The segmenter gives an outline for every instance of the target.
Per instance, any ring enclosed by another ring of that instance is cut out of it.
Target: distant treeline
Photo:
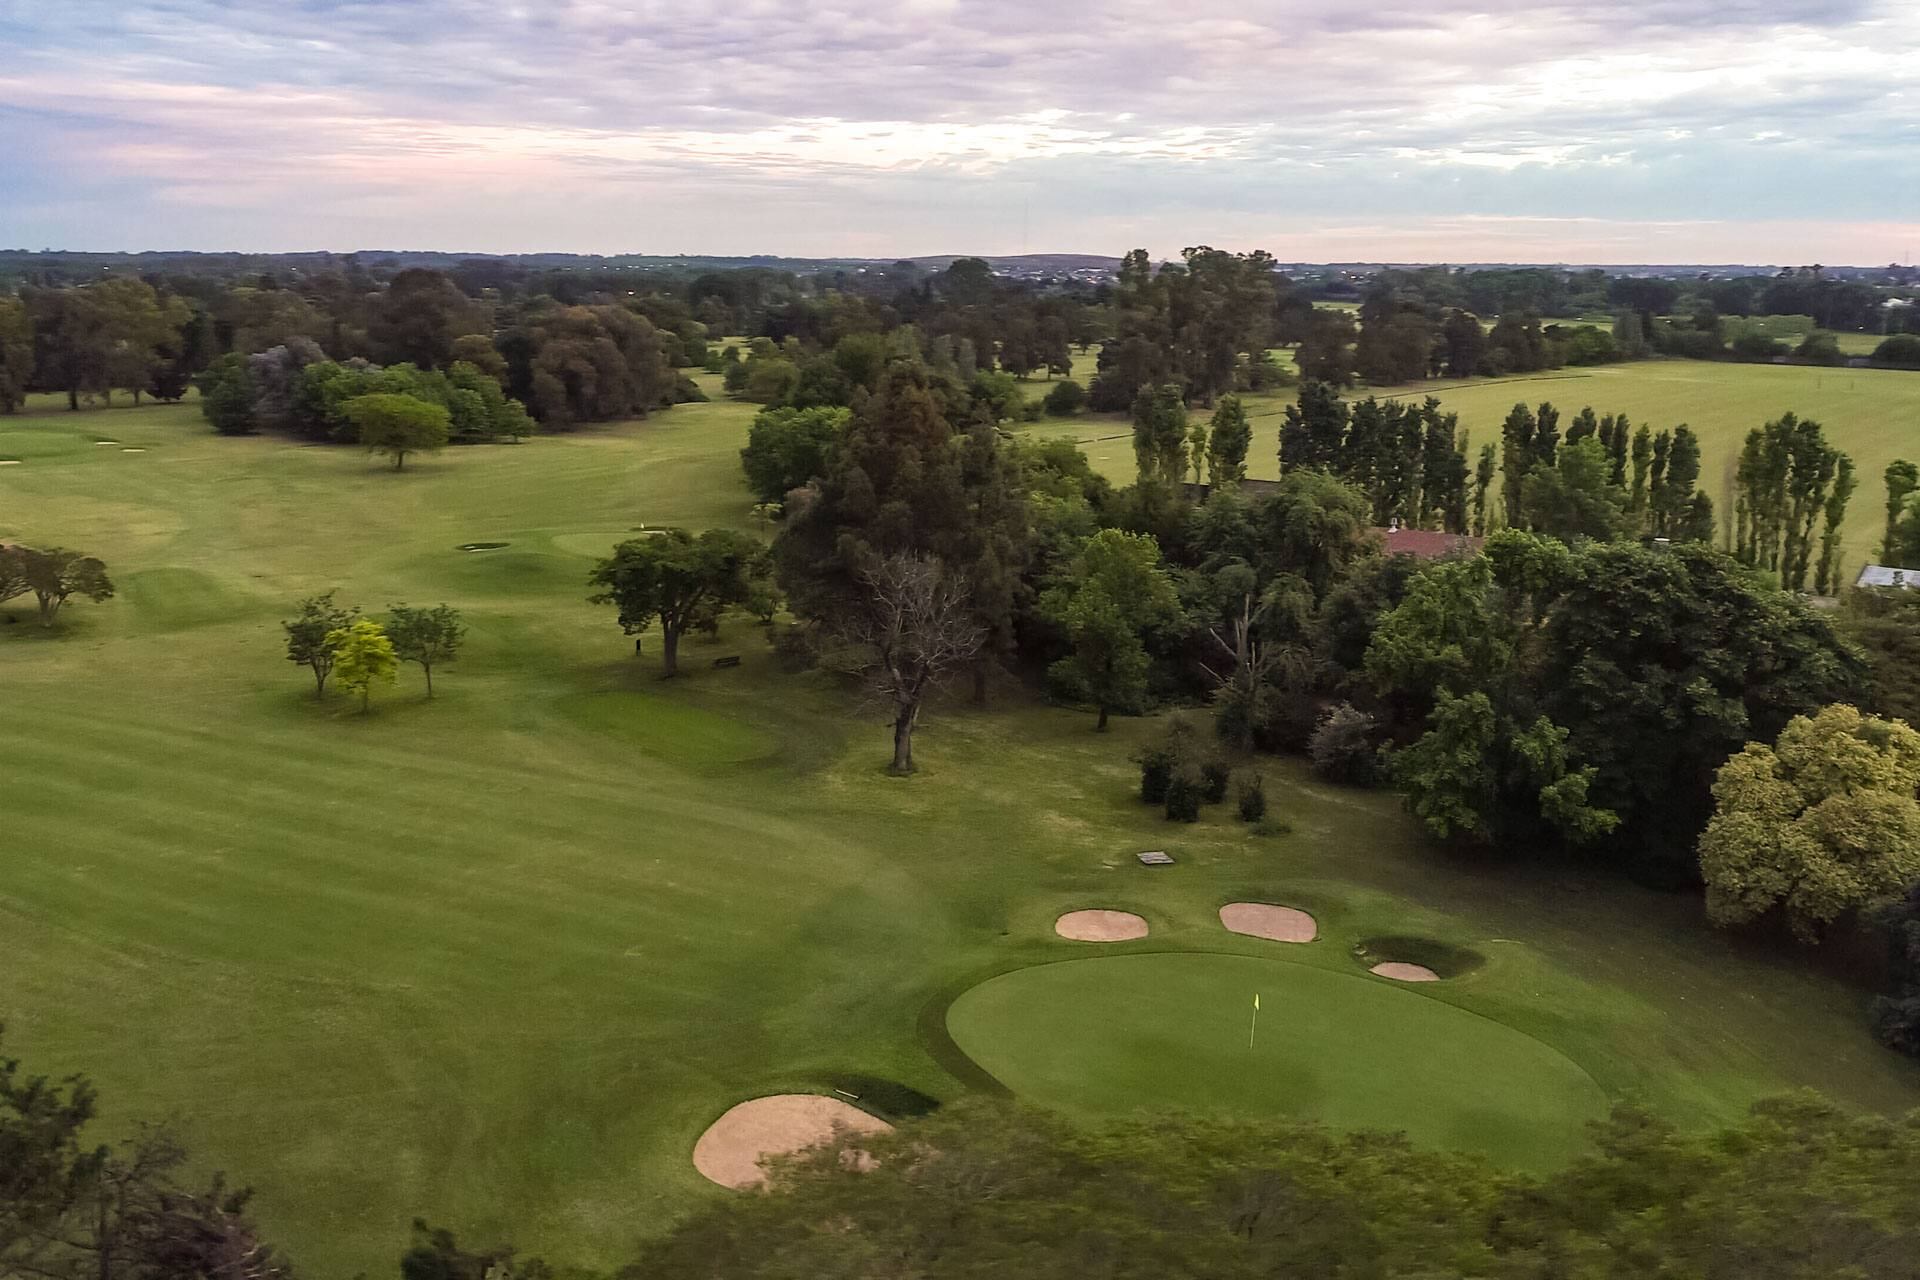
[[[1270,350],[1292,345],[1303,376],[1336,384],[1394,385],[1430,377],[1509,373],[1662,354],[1769,358],[1789,351],[1772,337],[1725,327],[1721,318],[1766,313],[1808,316],[1817,327],[1794,354],[1806,359],[1839,360],[1829,329],[1920,329],[1920,306],[1897,305],[1896,288],[1824,278],[1816,267],[1767,278],[1678,281],[1542,268],[1384,270],[1359,283],[1336,271],[1296,280],[1264,253],[1233,254],[1201,246],[1159,265],[1138,249],[1110,273],[1062,255],[1057,276],[1025,259],[1016,279],[979,258],[863,265],[698,267],[669,260],[429,255],[1,255],[0,294],[0,411],[12,411],[32,391],[63,393],[73,407],[120,391],[174,400],[222,357],[273,354],[273,364],[358,363],[449,375],[460,361],[493,372],[503,392],[546,428],[633,415],[698,394],[674,369],[707,363],[706,342],[722,335],[769,339],[797,368],[849,337],[911,330],[923,344],[946,343],[965,371],[1067,374],[1073,349],[1103,346],[1087,398],[1094,410],[1126,410],[1143,389],[1179,385],[1190,404],[1282,384],[1294,375]],[[1875,354],[1881,364],[1920,364],[1920,338],[1900,334]],[[1362,288],[1357,315],[1315,301]],[[270,396],[248,429],[285,425]]]

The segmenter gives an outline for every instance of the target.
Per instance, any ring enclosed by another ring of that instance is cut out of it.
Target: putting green
[[[1556,1166],[1583,1148],[1583,1125],[1605,1113],[1608,1099],[1588,1074],[1555,1049],[1503,1024],[1381,980],[1269,959],[1212,954],[1147,954],[1068,961],[1008,973],[967,991],[948,1011],[949,1030],[961,1049],[1025,1100],[1089,1115],[1168,1105],[1203,1112],[1315,1119],[1336,1127],[1400,1130],[1424,1146],[1480,1151],[1508,1165],[1541,1168]],[[1255,993],[1262,1002],[1252,1049],[1247,1042]]]

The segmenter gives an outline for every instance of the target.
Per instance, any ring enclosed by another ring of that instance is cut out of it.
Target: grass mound
[[[1335,1127],[1399,1130],[1426,1146],[1479,1151],[1511,1166],[1554,1167],[1583,1148],[1585,1123],[1604,1114],[1608,1098],[1590,1076],[1558,1051],[1513,1028],[1435,999],[1360,976],[1263,958],[1209,954],[1151,954],[1077,960],[1021,970],[990,980],[964,994],[949,1011],[949,1026],[958,1045],[1023,1099],[1089,1115],[1165,1106],[1244,1116],[1276,1115],[1319,1120]],[[1254,995],[1263,1002],[1249,1047]]]

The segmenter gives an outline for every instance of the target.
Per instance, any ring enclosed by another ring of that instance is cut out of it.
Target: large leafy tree
[[[493,327],[484,307],[470,298],[446,275],[429,269],[411,268],[398,272],[386,290],[373,300],[368,331],[373,358],[383,364],[409,363],[423,369],[444,369],[454,362],[456,342],[464,336],[487,334]]]
[[[1246,461],[1252,438],[1251,426],[1239,396],[1226,396],[1219,401],[1207,430],[1207,480],[1211,486],[1236,489],[1245,477]]]
[[[1716,808],[1698,846],[1710,919],[1723,926],[1747,923],[1778,909],[1798,936],[1811,941],[1839,915],[1892,899],[1920,877],[1920,733],[1903,723],[1864,715],[1852,706],[1836,705],[1791,720],[1772,746],[1753,741],[1718,770],[1713,789]]]
[[[773,548],[781,582],[796,615],[831,627],[863,616],[871,592],[863,577],[889,556],[932,556],[952,578],[966,583],[973,621],[986,635],[975,670],[976,696],[982,696],[988,656],[1012,650],[1016,611],[1026,597],[1025,574],[1033,553],[1033,536],[1023,470],[992,425],[975,417],[977,408],[963,387],[911,360],[895,360],[884,369],[879,389],[858,408],[827,457],[824,473],[791,501]]]
[[[1604,448],[1596,437],[1588,436],[1559,448],[1553,466],[1537,466],[1528,473],[1522,483],[1522,504],[1526,527],[1566,541],[1584,538],[1605,541],[1619,537],[1625,530],[1626,493],[1610,481],[1610,464]]]
[[[344,414],[355,426],[360,444],[371,453],[384,454],[392,459],[394,471],[401,470],[407,457],[413,453],[438,451],[449,442],[451,419],[446,407],[404,394],[378,393],[353,398],[343,406]]]
[[[678,645],[687,628],[712,629],[726,610],[745,604],[766,572],[766,551],[756,540],[735,530],[710,529],[697,536],[677,527],[622,543],[590,574],[589,583],[601,589],[590,598],[591,602],[616,605],[621,628],[628,634],[641,633],[657,622],[662,630],[662,673],[669,678],[678,674]]]
[[[1876,714],[1920,724],[1920,591],[1896,587],[1855,589],[1844,594],[1837,618],[1841,634],[1858,646],[1865,657],[1869,674],[1869,691],[1860,705]]]
[[[24,404],[27,391],[32,382],[35,368],[34,333],[31,314],[23,301],[14,297],[0,296],[0,414],[12,414]]]
[[[285,1260],[263,1240],[246,1213],[251,1192],[228,1187],[219,1175],[198,1186],[183,1182],[187,1151],[165,1130],[143,1129],[116,1145],[94,1143],[88,1131],[98,1112],[97,1094],[83,1077],[57,1081],[23,1074],[18,1060],[0,1054],[0,1275],[37,1280],[279,1280],[292,1274]]]
[[[0,550],[0,558],[7,562],[0,570],[0,593],[5,591],[10,581],[36,597],[41,625],[51,627],[65,604],[75,596],[100,603],[114,596],[114,588],[102,561],[79,552],[60,548],[38,549],[21,546],[10,546]]]
[[[422,668],[429,700],[433,697],[432,668],[454,659],[467,632],[459,611],[445,604],[430,608],[395,605],[390,607],[385,629],[399,661],[416,663]]]
[[[828,454],[844,433],[852,414],[842,407],[819,407],[806,409],[782,408],[763,410],[755,416],[741,458],[750,488],[762,503],[782,503],[792,491],[825,474]]]
[[[1855,695],[1864,674],[1859,655],[1837,637],[1828,619],[1759,581],[1724,555],[1696,543],[1655,550],[1618,542],[1570,549],[1557,540],[1509,530],[1493,536],[1482,558],[1429,565],[1409,583],[1405,597],[1374,631],[1364,664],[1370,683],[1412,744],[1407,785],[1442,776],[1437,766],[1485,744],[1492,786],[1458,784],[1452,793],[1475,801],[1477,822],[1447,821],[1447,830],[1497,842],[1546,837],[1588,845],[1597,856],[1668,882],[1692,877],[1694,842],[1710,809],[1713,772],[1749,739],[1775,734],[1791,717]],[[1486,707],[1455,707],[1444,724],[1435,720],[1441,690],[1457,701],[1484,694]],[[1423,748],[1420,736],[1446,730]]]
[[[1180,603],[1172,581],[1162,565],[1159,548],[1151,536],[1107,528],[1087,540],[1061,584],[1050,590],[1042,603],[1043,612],[1065,632],[1074,651],[1053,665],[1051,674],[1065,689],[1094,703],[1098,712],[1096,730],[1106,731],[1111,710],[1136,710],[1145,700],[1150,661],[1146,640],[1154,634],[1172,629],[1181,617]]]
[[[1179,385],[1171,383],[1141,390],[1132,407],[1134,448],[1139,479],[1144,483],[1156,483],[1171,490],[1177,488],[1185,479],[1188,431],[1186,406],[1183,393]]]
[[[333,672],[341,686],[361,696],[363,714],[370,709],[371,690],[375,684],[393,684],[397,678],[398,657],[392,642],[381,625],[370,619],[358,618],[344,627],[328,632],[325,642],[332,655]]]
[[[1690,876],[1694,842],[1712,806],[1710,791],[1716,769],[1749,740],[1770,740],[1795,716],[1860,696],[1866,672],[1859,654],[1839,638],[1829,618],[1760,581],[1725,555],[1697,542],[1657,550],[1621,543],[1593,546],[1571,556],[1547,607],[1527,675],[1545,713],[1569,730],[1572,757],[1595,768],[1595,802],[1621,814],[1622,825],[1608,852],[1663,880]]]
[[[202,413],[217,433],[233,436],[252,434],[257,428],[254,409],[256,393],[247,358],[238,354],[228,354],[215,361],[196,378]]]
[[[326,683],[334,671],[335,655],[328,641],[329,635],[348,628],[358,616],[358,607],[349,609],[336,603],[333,590],[299,601],[297,616],[282,623],[286,641],[286,656],[289,661],[309,668],[316,681],[316,697],[324,696]]]

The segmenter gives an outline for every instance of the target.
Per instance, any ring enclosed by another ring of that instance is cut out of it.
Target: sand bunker
[[[103,440],[94,441],[96,446],[116,446],[121,443],[116,440]]]
[[[17,466],[22,464],[21,460],[13,459],[0,459],[0,466]]]
[[[1147,922],[1138,915],[1123,911],[1095,909],[1074,911],[1060,916],[1056,921],[1055,930],[1058,935],[1069,940],[1089,942],[1118,942],[1146,937],[1149,931]]]
[[[1371,967],[1370,972],[1380,976],[1404,982],[1431,982],[1440,980],[1439,975],[1433,970],[1423,965],[1407,962],[1384,962]]]
[[[863,1134],[891,1131],[890,1124],[837,1099],[814,1095],[790,1094],[755,1098],[732,1107],[701,1135],[693,1151],[693,1164],[704,1177],[723,1186],[740,1189],[761,1186],[767,1175],[759,1162],[766,1157],[793,1153],[831,1141],[839,1128]]]
[[[1220,909],[1219,916],[1224,927],[1235,933],[1289,943],[1305,943],[1313,941],[1317,933],[1317,926],[1312,916],[1298,909],[1270,904],[1240,902],[1228,904]]]
[[[131,454],[147,452],[144,448],[134,447],[123,447],[120,452]]]

